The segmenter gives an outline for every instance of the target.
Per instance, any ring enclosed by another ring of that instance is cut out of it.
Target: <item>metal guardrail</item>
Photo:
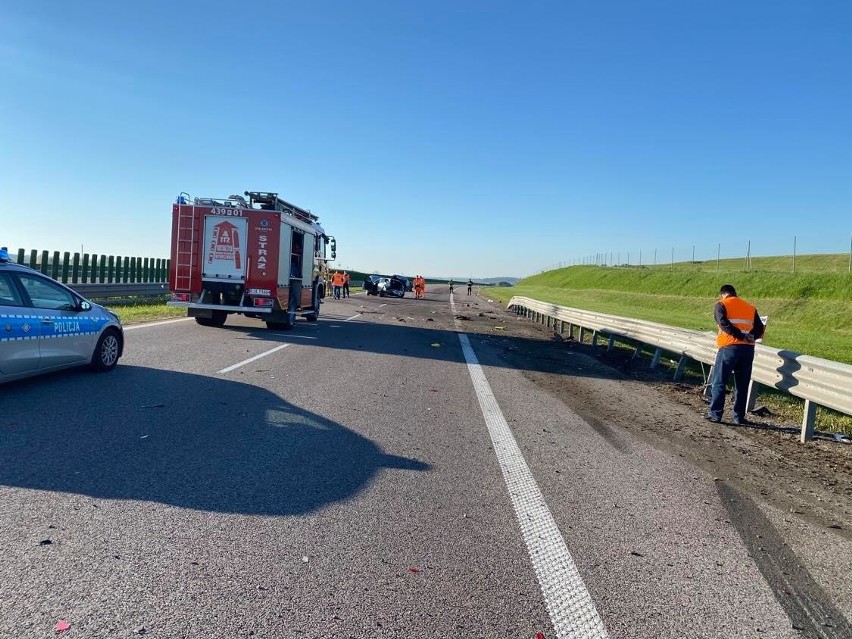
[[[129,283],[93,284],[66,284],[84,297],[93,301],[130,297],[154,297],[169,294],[168,283],[162,282],[155,283],[141,283],[133,284]]]
[[[511,298],[508,307],[542,322],[561,321],[560,332],[564,331],[564,325],[568,324],[571,335],[575,325],[581,328],[581,341],[585,330],[593,331],[592,340],[595,344],[599,334],[608,337],[610,349],[615,339],[622,338],[657,347],[652,366],[656,365],[661,351],[679,354],[681,358],[675,373],[675,380],[679,377],[687,358],[713,365],[716,352],[715,334],[660,324],[555,305],[524,297],[516,296]],[[812,438],[816,405],[824,406],[852,416],[852,365],[756,344],[752,381],[789,393],[806,401],[800,440],[804,442]],[[753,407],[753,397],[749,397],[749,406]]]

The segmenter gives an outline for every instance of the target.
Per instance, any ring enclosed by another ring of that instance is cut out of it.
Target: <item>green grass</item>
[[[110,310],[118,314],[123,325],[145,322],[163,319],[183,317],[187,317],[187,310],[184,308],[177,308],[166,306],[165,302],[161,302],[156,304],[144,303],[129,305],[121,305],[109,306]]]

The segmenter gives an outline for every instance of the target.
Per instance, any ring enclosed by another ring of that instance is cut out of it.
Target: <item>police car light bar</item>
[[[8,253],[8,249],[7,247],[3,247],[1,248],[0,249],[0,262],[9,262],[12,260],[11,259]]]

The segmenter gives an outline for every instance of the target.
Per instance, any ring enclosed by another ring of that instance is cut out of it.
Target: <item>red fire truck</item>
[[[278,197],[277,193],[245,191],[244,196],[234,195],[224,198],[191,198],[182,192],[173,206],[171,256],[169,279],[171,298],[167,305],[188,308],[188,315],[204,326],[223,326],[229,314],[236,313],[264,320],[270,329],[291,329],[300,314],[308,321],[317,321],[324,292],[328,261],[336,259],[336,240],[325,233],[315,215]]]

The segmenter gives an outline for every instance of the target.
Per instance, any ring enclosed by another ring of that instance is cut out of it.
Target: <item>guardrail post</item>
[[[759,385],[751,378],[748,388],[747,399],[747,404],[746,408],[747,412],[752,412],[755,408],[757,397],[759,393]]]
[[[569,339],[572,340],[574,339],[574,324],[569,322]]]
[[[684,354],[680,358],[673,376],[673,381],[679,381],[682,376],[683,371],[688,358]]]
[[[591,342],[592,346],[596,346],[597,344],[598,337],[598,333],[597,329],[592,331]]]
[[[586,331],[585,327],[581,327],[580,328],[579,343],[583,343],[585,336],[585,331]]]
[[[560,336],[562,334],[564,334],[565,322],[564,320],[560,320],[559,332]]]
[[[609,352],[613,349],[615,342],[615,336],[611,335],[610,335],[608,339],[607,348],[607,352]]]
[[[659,363],[661,355],[661,349],[657,348],[654,353],[649,368],[655,369]]]
[[[800,440],[801,443],[805,443],[813,438],[816,409],[816,404],[806,399],[804,406],[804,412]]]

